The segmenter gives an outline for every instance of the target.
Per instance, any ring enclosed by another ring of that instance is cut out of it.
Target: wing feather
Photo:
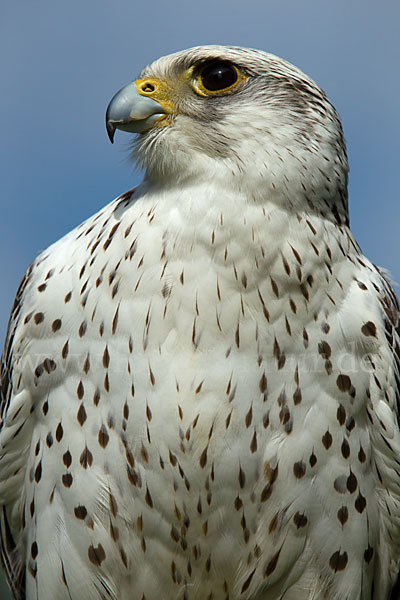
[[[14,343],[15,335],[21,319],[21,312],[25,291],[31,279],[34,263],[32,263],[27,270],[19,286],[11,312],[0,368],[0,433],[4,429],[8,412],[13,401]],[[0,518],[0,548],[1,560],[4,567],[8,583],[15,600],[25,600],[25,574],[10,522],[10,513],[12,507],[3,503],[7,494],[7,478],[3,475],[0,479],[1,490],[0,499],[2,504]],[[7,453],[7,447],[0,444],[0,466]]]

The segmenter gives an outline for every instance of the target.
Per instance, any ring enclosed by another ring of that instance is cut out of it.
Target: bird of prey
[[[384,600],[394,597],[400,560],[399,305],[386,274],[363,256],[349,229],[347,201],[347,158],[339,116],[322,90],[301,71],[269,53],[238,47],[204,46],[160,58],[114,96],[107,110],[106,125],[112,142],[116,128],[135,133],[134,157],[145,170],[144,180],[39,255],[26,272],[14,303],[3,357],[0,456],[1,552],[14,598],[30,600]]]

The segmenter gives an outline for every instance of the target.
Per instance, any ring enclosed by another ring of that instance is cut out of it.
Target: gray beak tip
[[[111,121],[107,119],[106,120],[106,128],[109,139],[112,144],[114,143],[115,127]]]
[[[132,133],[142,133],[151,127],[165,112],[163,106],[158,102],[148,97],[139,94],[133,82],[120,90],[112,98],[107,108],[106,115],[106,127],[109,139],[113,143],[116,128]]]

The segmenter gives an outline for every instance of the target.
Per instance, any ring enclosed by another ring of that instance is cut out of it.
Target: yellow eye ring
[[[194,90],[197,94],[205,97],[225,94],[234,89],[245,81],[245,75],[232,63],[225,61],[214,60],[205,63],[197,69],[192,83]]]

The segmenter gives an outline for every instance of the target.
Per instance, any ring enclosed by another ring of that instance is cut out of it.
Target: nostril
[[[146,82],[142,84],[141,89],[142,91],[146,93],[150,93],[154,91],[155,90],[155,86],[151,83],[150,82]]]

